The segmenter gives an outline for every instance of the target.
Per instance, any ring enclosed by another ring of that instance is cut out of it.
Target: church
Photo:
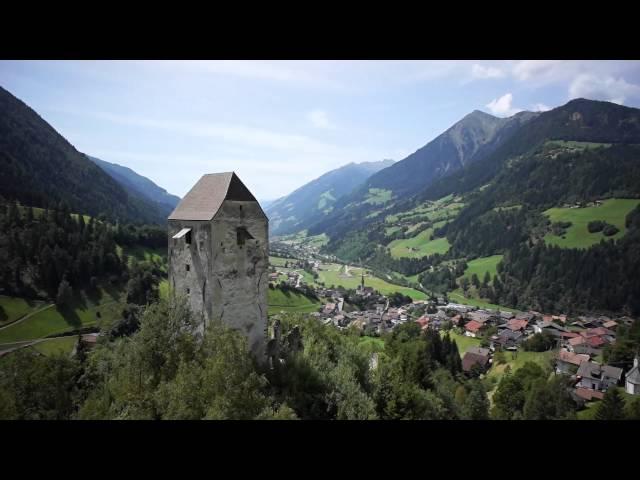
[[[168,271],[170,287],[176,295],[185,295],[192,310],[203,319],[205,327],[213,321],[220,321],[246,335],[250,350],[258,361],[265,360],[267,317],[268,271],[268,219],[255,198],[234,172],[203,175],[168,217]]]

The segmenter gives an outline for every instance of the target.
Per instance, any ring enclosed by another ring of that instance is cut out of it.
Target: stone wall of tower
[[[194,314],[202,316],[205,325],[210,321],[212,296],[208,285],[211,275],[212,243],[211,222],[201,221],[169,220],[169,237],[168,274],[170,287],[177,296],[186,296],[189,305]],[[191,244],[186,244],[186,237],[175,239],[171,238],[183,228],[191,228]]]
[[[226,324],[241,331],[247,336],[249,347],[257,359],[265,360],[268,282],[268,223],[257,202],[226,200],[212,221],[213,249],[211,284],[213,296],[211,318],[221,320]],[[238,244],[237,227],[245,227],[253,239],[246,240],[243,246]]]

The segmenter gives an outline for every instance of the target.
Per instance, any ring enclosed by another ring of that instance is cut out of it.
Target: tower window
[[[191,244],[192,236],[192,232],[190,231],[186,233],[185,238],[185,242],[188,246],[189,245]]]
[[[189,294],[190,294],[190,289],[188,288],[186,288],[186,293]]]
[[[237,233],[237,245],[241,247],[244,245],[247,239],[254,239],[254,237],[250,234],[246,228],[247,227],[239,227],[236,229]]]
[[[186,271],[190,271],[190,266],[191,265],[187,264],[184,266],[186,267]]]

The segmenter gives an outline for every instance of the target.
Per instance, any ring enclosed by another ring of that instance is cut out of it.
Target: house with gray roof
[[[621,380],[623,374],[622,369],[607,365],[602,365],[589,361],[585,361],[580,364],[576,375],[580,378],[579,386],[595,390],[604,391],[613,386],[616,386]]]

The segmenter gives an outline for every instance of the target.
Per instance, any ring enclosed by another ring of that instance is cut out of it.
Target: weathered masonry
[[[220,320],[229,326],[239,330],[247,336],[252,353],[262,362],[265,358],[267,314],[268,270],[268,219],[255,198],[234,172],[204,175],[187,194],[168,218],[169,250],[169,283],[174,292],[179,295],[186,295],[190,306],[194,313],[202,315],[206,326],[213,320]]]

